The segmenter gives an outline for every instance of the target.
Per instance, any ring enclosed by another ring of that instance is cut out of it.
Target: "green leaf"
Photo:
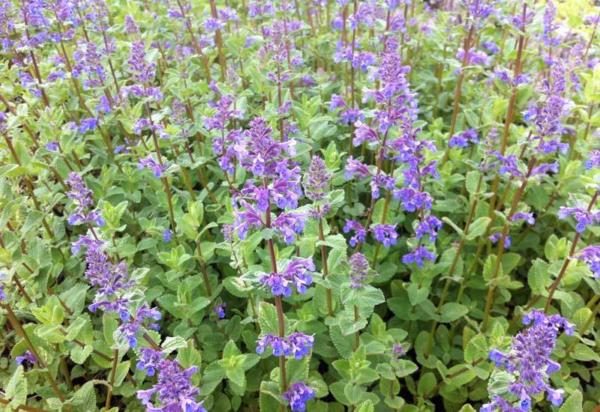
[[[118,321],[108,315],[104,314],[102,318],[103,326],[103,333],[105,341],[108,345],[112,347],[115,342],[113,336],[118,327]]]
[[[333,325],[330,329],[330,336],[333,344],[336,349],[340,355],[344,358],[349,358],[353,352],[353,342],[354,336],[343,336],[343,335],[339,327]]]
[[[466,346],[464,353],[464,357],[465,361],[471,363],[487,356],[488,352],[488,346],[484,335],[478,334],[469,340]]]
[[[454,223],[451,219],[447,217],[444,217],[442,218],[443,222],[444,222],[450,226],[462,237],[464,233],[463,234],[463,230]]]
[[[470,310],[464,305],[454,302],[450,302],[443,305],[440,311],[440,322],[452,322],[466,315]]]
[[[190,315],[191,314],[193,314],[205,308],[210,305],[211,301],[209,298],[203,296],[199,296],[191,302],[192,303],[188,306]]]
[[[432,392],[436,385],[437,381],[434,372],[427,372],[419,378],[418,389],[418,393],[420,396],[424,396]]]
[[[182,366],[182,367],[186,369],[192,366],[200,366],[202,360],[202,356],[200,352],[190,343],[186,348],[183,348],[178,351],[177,359]]]
[[[76,345],[71,349],[70,355],[71,359],[77,364],[82,365],[87,359],[93,351],[93,346],[89,345],[82,346]]]
[[[408,294],[409,300],[412,306],[416,306],[425,301],[429,294],[429,288],[425,287],[420,288],[416,283],[411,283],[406,289]]]
[[[278,399],[279,397],[279,390],[278,385],[274,382],[262,381],[260,386],[259,399],[259,405],[261,411],[278,411],[281,405]]]
[[[346,249],[333,249],[329,251],[327,262],[330,274],[334,274],[338,272],[338,268],[340,264],[344,262],[346,258]]]
[[[581,391],[575,390],[567,399],[560,408],[558,412],[583,412],[583,397]]]
[[[469,228],[466,238],[469,240],[473,240],[483,235],[492,219],[486,216],[485,217],[481,217],[472,222]]]
[[[418,370],[418,366],[413,362],[409,360],[404,359],[400,359],[391,363],[395,373],[398,378],[402,378],[407,376],[413,373]]]
[[[246,384],[245,372],[244,372],[243,368],[239,367],[234,367],[232,368],[227,368],[226,367],[225,372],[227,379],[228,379],[240,387],[245,388]]]
[[[573,352],[571,356],[574,359],[581,361],[591,361],[600,362],[600,355],[595,351],[589,347],[583,344],[579,343],[575,345]]]
[[[66,340],[72,340],[76,339],[85,326],[89,324],[89,318],[81,316],[71,323],[66,329],[67,333],[65,337]]]
[[[38,336],[45,341],[49,343],[61,343],[65,340],[65,336],[62,330],[62,326],[58,325],[41,325],[36,328],[35,332],[37,336]]]
[[[345,305],[356,305],[362,308],[372,308],[377,305],[385,302],[385,297],[382,291],[379,289],[369,285],[365,285],[365,287],[358,289],[350,289],[346,295],[347,296],[342,299]]]
[[[241,353],[240,351],[233,340],[229,340],[225,346],[224,350],[223,351],[223,359],[229,359],[235,357]]]
[[[131,361],[123,361],[125,362],[120,362],[117,367],[115,373],[114,385],[115,387],[119,387],[122,383],[126,377],[129,371],[131,363]]]
[[[249,283],[244,282],[243,280],[236,276],[231,276],[223,279],[223,285],[228,292],[235,296],[240,298],[244,298],[248,297],[248,294],[254,290],[254,287]]]
[[[47,325],[61,325],[64,319],[64,310],[56,296],[51,296],[47,301],[45,305],[41,307],[32,309],[32,313],[42,324]]]
[[[82,312],[85,304],[86,293],[90,286],[80,283],[72,287],[68,290],[64,292],[60,295],[66,306],[72,310],[74,314],[78,314]]]
[[[375,409],[372,401],[370,400],[368,400],[361,403],[356,410],[358,412],[374,412]]]
[[[447,375],[444,379],[447,385],[451,387],[460,387],[470,382],[477,377],[477,375],[474,370],[470,369],[465,370],[466,365],[456,365],[447,370]],[[451,376],[451,378],[447,378],[447,376]]]
[[[174,351],[178,349],[185,348],[187,347],[187,343],[184,338],[178,336],[174,337],[168,336],[164,341],[161,346],[162,352],[167,355]]]
[[[77,410],[81,411],[90,412],[97,410],[96,403],[96,396],[93,381],[89,381],[76,391],[70,402],[75,406],[77,406]]]
[[[5,388],[6,397],[10,400],[10,404],[16,409],[19,405],[26,404],[28,388],[27,381],[24,376],[24,371],[23,366],[19,365],[14,372]]]
[[[278,334],[278,328],[277,311],[274,305],[265,302],[261,302],[259,309],[259,318],[258,318],[261,331],[262,334]]]
[[[477,193],[478,191],[478,184],[479,186],[481,176],[482,176],[480,172],[476,170],[473,170],[466,173],[465,185],[468,192],[472,195]]]
[[[294,359],[289,359],[286,363],[287,375],[289,382],[306,381],[309,373],[309,366],[310,358],[311,357],[307,356],[300,360]]]

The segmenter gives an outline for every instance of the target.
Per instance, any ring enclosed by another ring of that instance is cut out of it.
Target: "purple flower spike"
[[[328,170],[322,158],[318,156],[314,156],[311,161],[309,168],[304,180],[305,194],[310,200],[315,201],[323,199],[328,191],[329,185],[332,175]]]
[[[156,161],[150,156],[140,159],[137,168],[141,170],[146,168],[151,170],[156,178],[161,178],[168,167],[166,164],[161,164]]]
[[[158,365],[156,369],[158,372],[158,379],[156,384],[151,388],[147,390],[141,390],[136,393],[138,398],[148,411],[164,411],[207,412],[201,403],[196,401],[199,391],[191,382],[191,378],[197,371],[197,367],[192,367],[184,370],[176,360],[163,359]],[[153,397],[154,397],[159,406],[154,406]]]
[[[350,238],[349,243],[352,247],[356,247],[359,243],[364,243],[367,233],[366,229],[357,221],[353,220],[346,220],[345,226],[343,228],[343,232],[346,233],[354,232],[354,235]]]
[[[349,157],[346,164],[344,176],[347,180],[354,178],[363,179],[370,176],[370,171],[367,165],[359,161]]]
[[[260,283],[265,286],[269,287],[273,296],[280,296],[289,297],[292,293],[292,285],[295,287],[298,293],[302,294],[306,293],[308,287],[312,284],[313,281],[311,273],[315,270],[314,262],[310,259],[304,258],[295,258],[289,262],[285,269],[282,273],[277,273],[263,274],[260,278]]]
[[[600,279],[600,245],[591,245],[593,246],[588,246],[579,252],[577,258],[587,264],[593,275],[595,279]]]
[[[305,216],[299,213],[289,212],[282,213],[273,221],[272,226],[275,230],[284,240],[287,244],[291,244],[295,241],[296,235],[302,233],[306,218]]]
[[[588,169],[600,168],[600,150],[593,150],[589,155],[589,157],[585,164],[586,169],[590,170]]]
[[[381,243],[386,247],[389,247],[395,245],[397,241],[398,235],[396,231],[396,225],[382,224],[377,224],[372,227],[375,239]]]
[[[68,223],[71,225],[86,224],[94,224],[98,226],[104,226],[105,222],[100,213],[95,210],[89,210],[95,205],[92,196],[92,191],[87,188],[81,176],[74,172],[71,172],[66,182],[70,189],[67,193],[67,197],[73,200],[77,206],[74,211],[68,218]]]
[[[140,351],[140,355],[138,359],[137,365],[137,369],[144,370],[148,376],[154,376],[157,369],[165,356],[162,352],[155,350],[151,348],[142,348]]]
[[[453,148],[454,147],[465,148],[469,146],[469,144],[476,144],[479,142],[476,130],[474,129],[469,129],[456,135],[452,136],[448,143],[449,147]]]
[[[534,213],[526,212],[517,212],[512,216],[510,220],[514,222],[517,221],[523,220],[524,221],[530,225],[534,225],[535,223],[535,218],[533,214]]]
[[[350,273],[351,287],[355,289],[359,289],[363,286],[368,274],[370,268],[368,261],[364,255],[359,252],[355,252],[349,259]]]
[[[416,229],[416,235],[417,239],[420,239],[426,235],[428,235],[430,243],[436,241],[438,232],[441,228],[443,224],[441,220],[436,217],[432,215],[429,215],[424,217],[422,221],[421,220]]]
[[[586,229],[589,226],[600,222],[600,212],[594,213],[583,208],[579,207],[561,207],[558,212],[559,219],[565,219],[568,217],[573,217],[576,221],[576,226],[575,230],[579,233],[583,233]]]
[[[293,357],[299,360],[306,356],[308,356],[314,343],[314,337],[310,335],[306,335],[300,332],[296,332],[286,337],[281,337],[268,334],[262,337],[258,340],[256,350],[257,354],[263,354],[268,347],[270,347],[274,356],[280,356]]]
[[[423,246],[418,246],[415,250],[403,256],[402,262],[407,265],[412,263],[416,264],[420,268],[422,268],[426,260],[435,261],[436,255],[428,250]]]
[[[535,310],[524,316],[523,323],[529,327],[514,337],[509,351],[505,353],[495,349],[490,352],[489,356],[496,366],[505,370],[515,377],[508,389],[509,395],[514,401],[508,400],[498,396],[494,396],[491,402],[483,406],[481,410],[492,411],[500,410],[505,411],[526,411],[531,408],[532,398],[537,398],[545,392],[549,401],[556,406],[560,406],[563,400],[563,390],[551,388],[549,381],[549,375],[559,370],[561,366],[550,358],[555,346],[559,334],[563,329],[567,335],[573,334],[573,328],[565,319],[558,315],[549,316],[540,311]],[[516,402],[518,406],[514,407],[511,402]]]
[[[312,388],[308,387],[305,383],[301,382],[291,384],[287,392],[283,393],[283,397],[289,404],[292,412],[306,412],[306,403],[311,399],[315,398],[316,392]]]

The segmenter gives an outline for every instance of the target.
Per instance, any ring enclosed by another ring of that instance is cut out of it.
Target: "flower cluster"
[[[298,207],[298,202],[302,194],[300,167],[290,159],[295,153],[295,141],[276,142],[271,136],[271,130],[264,119],[256,118],[250,122],[250,129],[241,134],[240,138],[234,146],[236,158],[240,166],[249,172],[255,178],[247,180],[244,186],[234,198],[235,206],[235,228],[239,236],[244,239],[249,228],[272,228],[288,243],[292,243],[298,233],[302,233],[306,216],[301,212],[290,210]],[[275,205],[284,211],[273,218],[272,213]]]
[[[352,288],[357,289],[361,288],[364,284],[367,278],[370,269],[368,261],[364,255],[359,252],[355,252],[349,259],[349,266],[350,284]]]
[[[586,263],[591,271],[593,275],[596,279],[600,279],[600,246],[596,245],[591,245],[581,250],[577,256],[578,259]]]
[[[465,148],[469,146],[469,144],[476,144],[479,142],[478,138],[477,131],[473,129],[469,129],[462,132],[451,137],[448,144],[449,147],[454,147]]]
[[[158,371],[157,383],[150,389],[137,391],[137,397],[149,411],[165,411],[206,412],[206,409],[196,399],[199,393],[199,389],[192,384],[191,378],[197,371],[197,367],[191,367],[187,369],[183,369],[177,361],[168,359],[162,359],[163,355],[159,352],[152,349],[148,349],[142,353],[142,357],[138,366],[147,371],[152,370],[152,374]]]
[[[296,359],[302,359],[303,357],[308,356],[314,343],[314,337],[300,332],[295,332],[288,336],[284,337],[275,336],[271,334],[268,334],[260,338],[257,343],[256,353],[263,354],[268,347],[270,347],[274,356],[284,356],[288,357],[292,356]]]
[[[363,225],[361,225],[358,221],[352,220],[347,220],[342,230],[345,233],[349,233],[353,232],[355,234],[349,239],[349,243],[352,247],[356,247],[359,244],[364,242],[366,239],[367,232]]]
[[[306,403],[315,397],[317,392],[308,386],[303,382],[294,382],[284,394],[283,392],[283,397],[289,404],[292,412],[302,412],[306,411]]]
[[[153,174],[156,178],[161,178],[164,174],[168,167],[168,165],[160,163],[153,159],[153,157],[149,155],[149,156],[140,159],[138,163],[138,169],[142,170],[147,169],[151,170]]]
[[[546,393],[549,401],[554,405],[559,406],[563,399],[563,391],[559,389],[553,389],[549,383],[549,375],[559,370],[561,366],[550,358],[561,330],[570,336],[573,332],[573,327],[562,317],[558,315],[549,316],[540,311],[535,310],[523,317],[523,323],[530,326],[514,338],[510,350],[507,354],[497,350],[490,351],[490,358],[496,366],[504,369],[512,375],[513,379],[508,388],[509,395],[519,403],[517,407],[511,406],[507,400],[499,396],[493,397],[491,402],[482,407],[481,411],[509,410],[530,411],[532,403],[532,397],[537,397],[542,393]],[[507,404],[511,409],[505,409]]]
[[[600,212],[593,212],[581,207],[566,207],[564,206],[559,209],[558,216],[561,219],[565,219],[569,217],[573,217],[576,222],[575,230],[579,233],[583,233],[589,225],[590,226],[596,224],[600,222]]]
[[[323,199],[326,195],[332,175],[328,170],[322,158],[318,156],[313,156],[308,171],[305,176],[304,183],[305,194],[307,198],[313,201],[318,201]]]
[[[280,296],[289,297],[292,293],[292,286],[294,286],[299,294],[304,294],[313,281],[311,273],[315,271],[315,266],[311,258],[295,258],[289,262],[284,271],[280,273],[274,272],[267,274],[260,275],[260,283],[269,288],[273,296]]]
[[[66,181],[70,189],[67,193],[67,197],[73,200],[76,206],[74,212],[68,216],[68,222],[71,225],[86,224],[94,224],[98,226],[104,226],[105,222],[99,211],[93,209],[94,203],[91,190],[88,189],[80,175],[72,171]]]

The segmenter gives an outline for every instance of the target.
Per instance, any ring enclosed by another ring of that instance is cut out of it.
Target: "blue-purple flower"
[[[511,216],[510,220],[514,222],[519,221],[524,221],[530,225],[534,225],[535,223],[535,218],[532,212],[516,212]]]
[[[318,156],[313,156],[307,173],[306,173],[304,181],[304,189],[306,197],[313,201],[322,200],[326,195],[328,191],[330,182],[332,175],[328,170],[322,158]]]
[[[303,382],[297,382],[290,385],[289,389],[282,395],[285,400],[289,403],[292,412],[302,412],[306,411],[306,403],[311,399],[315,398],[316,394],[315,390],[314,390],[308,386]]]
[[[22,365],[27,363],[32,366],[36,364],[37,360],[37,359],[33,353],[28,350],[27,351],[23,353],[23,354],[16,357],[15,360],[17,364]]]
[[[299,294],[304,294],[313,281],[312,274],[315,270],[315,266],[311,258],[294,258],[289,262],[284,271],[280,273],[274,272],[267,274],[262,274],[259,280],[261,284],[270,288],[271,292],[274,296],[282,296],[289,297],[292,293],[292,286],[294,286]]]
[[[151,170],[154,176],[158,178],[162,177],[168,167],[166,164],[161,164],[155,160],[150,155],[140,159],[138,163],[138,169],[142,170],[146,168]]]
[[[600,279],[600,246],[596,245],[592,245],[586,247],[577,254],[577,258],[587,264],[593,275],[596,279]]]
[[[584,208],[578,207],[561,207],[558,212],[559,219],[565,219],[568,217],[572,217],[576,220],[576,225],[575,230],[579,233],[583,233],[588,226],[599,223],[600,221],[600,212],[595,212],[589,211]]]
[[[434,242],[437,238],[438,232],[441,228],[443,224],[441,220],[436,217],[432,215],[427,215],[421,220],[419,222],[415,231],[417,239],[422,239],[426,234],[428,237],[430,242]]]
[[[419,246],[411,252],[406,254],[402,257],[402,262],[407,265],[410,264],[416,264],[419,268],[423,267],[426,261],[435,261],[436,255],[423,246]]]
[[[226,315],[225,308],[226,308],[226,304],[225,303],[221,303],[216,305],[213,307],[213,312],[217,315],[218,319],[224,319]]]
[[[356,247],[359,244],[364,242],[366,238],[367,232],[363,225],[361,225],[358,221],[352,220],[347,220],[342,230],[345,233],[349,233],[354,232],[354,235],[350,238],[349,243],[352,247]]]
[[[368,275],[370,269],[368,261],[364,255],[359,252],[355,252],[349,259],[349,264],[350,268],[349,272],[350,278],[350,286],[354,289],[358,289],[363,287]]]
[[[73,213],[69,215],[68,220],[69,225],[88,224],[95,224],[98,226],[104,226],[105,222],[98,210],[92,210],[94,203],[92,195],[92,191],[88,189],[80,175],[74,172],[71,172],[66,182],[70,189],[67,193],[67,197],[73,200],[76,206],[76,207]]]
[[[495,244],[500,240],[502,236],[502,232],[495,232],[489,236],[488,239],[494,244]],[[512,241],[511,242],[511,237],[507,235],[504,239],[504,249],[509,249],[511,245]]]
[[[258,340],[256,351],[259,354],[263,354],[266,349],[270,347],[274,356],[280,356],[293,357],[298,360],[309,355],[311,349],[314,343],[314,337],[311,335],[307,335],[300,332],[295,332],[290,335],[285,337],[281,337],[270,334],[265,335]]]
[[[137,365],[136,363],[137,369],[144,370],[148,376],[154,376],[161,363],[165,357],[164,353],[151,348],[141,348],[139,354]]]
[[[389,247],[395,245],[397,241],[398,235],[396,231],[396,225],[384,224],[377,224],[372,226],[373,235],[378,242],[382,243],[385,247]]]
[[[469,144],[476,144],[479,142],[477,132],[475,129],[469,129],[462,132],[451,137],[448,143],[449,147],[454,147],[465,148],[469,146]]]
[[[496,366],[505,370],[513,376],[512,381],[508,388],[508,392],[504,397],[496,396],[492,397],[492,401],[482,407],[482,411],[510,410],[521,411],[530,411],[533,398],[537,398],[541,394],[546,393],[548,399],[554,406],[560,406],[563,399],[563,390],[550,387],[549,376],[560,369],[560,365],[551,358],[558,336],[563,329],[567,335],[573,334],[573,327],[560,315],[547,315],[541,311],[535,310],[523,317],[523,323],[530,326],[513,338],[510,350],[506,353],[495,349],[490,352],[489,356]],[[510,399],[504,399],[507,395]]]
[[[154,369],[158,370],[158,379],[156,384],[150,389],[137,391],[137,396],[148,411],[159,412],[186,411],[184,412],[206,412],[205,408],[196,399],[199,394],[199,389],[194,386],[191,381],[192,377],[198,369],[194,366],[184,370],[176,360],[164,359],[158,363],[158,367]]]

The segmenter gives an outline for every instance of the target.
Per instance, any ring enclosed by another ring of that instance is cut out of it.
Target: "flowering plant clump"
[[[593,411],[600,403],[600,7],[592,0],[303,0],[163,0],[4,0],[0,5],[0,290],[0,411],[293,411]]]

